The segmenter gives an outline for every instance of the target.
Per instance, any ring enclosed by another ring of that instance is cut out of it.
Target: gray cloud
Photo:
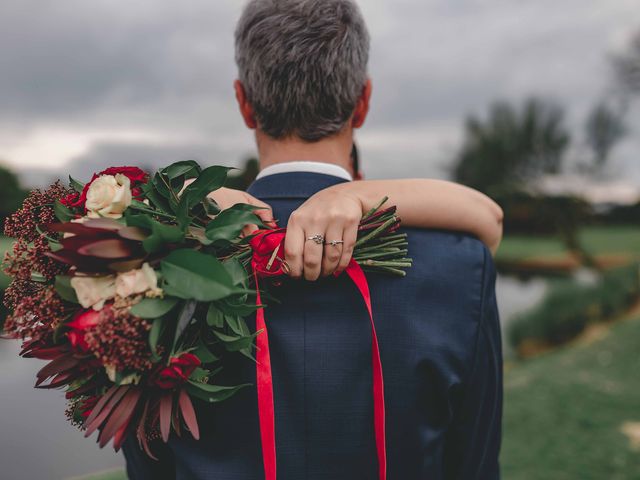
[[[145,159],[162,159],[163,163],[188,156],[199,156],[206,162],[235,163],[253,150],[252,139],[236,113],[231,85],[234,78],[232,32],[242,4],[236,0],[189,0],[181,3],[144,0],[123,4],[106,0],[58,0],[52,3],[33,0],[2,0],[0,14],[0,157],[14,163],[39,165],[39,159],[30,160],[19,146],[45,141],[33,133],[51,129],[74,133],[86,143],[85,153],[57,159],[54,166],[42,159],[44,171],[63,170],[86,172],[91,166],[120,163],[138,163]],[[510,0],[482,1],[414,0],[360,1],[373,35],[371,73],[375,83],[371,118],[359,138],[370,176],[442,175],[443,166],[456,148],[464,115],[483,112],[490,101],[500,98],[520,99],[533,93],[555,98],[564,104],[576,129],[588,107],[606,90],[609,78],[606,56],[633,28],[637,28],[636,0],[582,0],[519,2]],[[639,168],[632,157],[637,148],[632,139],[616,153],[620,171],[640,179]],[[24,177],[35,182],[46,174],[32,169]],[[58,148],[52,135],[38,149]],[[121,138],[126,131],[146,132],[141,138]]]

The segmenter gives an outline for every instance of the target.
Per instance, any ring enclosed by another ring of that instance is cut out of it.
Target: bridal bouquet
[[[3,299],[10,312],[5,323],[5,335],[23,341],[21,355],[50,361],[37,373],[36,388],[63,388],[68,400],[67,417],[89,435],[96,431],[101,448],[112,440],[117,450],[129,434],[135,435],[151,457],[148,440],[188,431],[197,440],[199,433],[193,401],[219,402],[227,399],[245,385],[218,385],[215,375],[238,354],[253,358],[256,340],[263,332],[249,330],[244,318],[263,308],[257,286],[258,278],[271,278],[267,291],[286,270],[283,251],[284,230],[268,228],[257,218],[255,206],[239,204],[223,210],[207,195],[223,186],[230,168],[215,166],[203,168],[191,160],[164,167],[150,175],[136,167],[113,167],[96,174],[86,185],[71,178],[69,188],[58,181],[45,190],[32,191],[21,208],[6,220],[5,234],[17,240],[5,259],[5,272],[13,279]],[[382,210],[382,204],[363,217],[354,258],[363,269],[402,275],[411,262],[406,257],[406,235],[396,232],[400,222],[393,207]],[[247,225],[258,225],[258,230],[248,237],[241,234]]]

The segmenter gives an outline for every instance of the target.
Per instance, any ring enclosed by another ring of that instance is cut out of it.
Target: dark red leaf
[[[160,428],[162,437],[164,442],[168,442],[170,432],[172,407],[173,402],[172,393],[167,393],[161,398],[160,403]]]
[[[136,269],[140,268],[144,262],[144,259],[136,259],[132,260],[128,260],[117,262],[109,263],[108,266],[109,269],[116,272],[125,272]]]
[[[95,417],[99,414],[102,409],[110,399],[118,390],[119,387],[114,385],[99,399],[88,418],[86,419],[85,423],[88,424],[92,422]]]
[[[93,257],[84,256],[77,253],[78,252],[62,249],[55,252],[47,252],[46,255],[62,263],[77,267],[78,271],[85,273],[96,273],[108,271],[106,260]]]
[[[151,423],[148,418],[149,412],[149,400],[147,399],[145,403],[141,417],[140,417],[136,431],[136,436],[140,445],[148,456],[155,460],[159,460],[153,454],[149,446],[147,437],[146,432],[146,426],[147,422]]]
[[[116,392],[112,396],[107,404],[98,415],[94,418],[92,422],[86,421],[87,429],[85,436],[86,438],[90,435],[98,428],[102,425],[124,395],[129,389],[129,386],[120,386]]]
[[[176,433],[177,436],[180,437],[182,433],[181,425],[180,420],[180,415],[179,408],[175,408],[172,412],[172,424],[173,428]]]
[[[98,228],[90,227],[88,222],[85,223],[69,222],[59,223],[48,224],[43,227],[48,231],[62,233],[71,233],[75,235],[94,236],[102,234],[106,234],[108,235],[113,233],[113,229]]]
[[[137,241],[142,241],[146,239],[149,235],[146,231],[138,227],[134,227],[128,226],[130,227],[125,227],[118,230],[118,234],[121,238]]]
[[[57,375],[53,377],[49,383],[45,385],[37,382],[35,388],[44,389],[54,389],[71,383],[78,378],[82,377],[84,375],[77,373],[69,372],[65,372]]]
[[[200,436],[199,433],[199,429],[195,411],[193,405],[189,396],[187,392],[183,389],[180,393],[179,398],[179,404],[182,416],[186,424],[194,439],[198,440]]]
[[[93,229],[101,229],[106,230],[117,231],[123,228],[122,224],[113,219],[107,218],[91,218],[84,221],[82,224]]]
[[[65,250],[73,251],[77,252],[81,248],[94,243],[98,241],[106,240],[112,238],[112,235],[102,235],[74,235],[60,240],[61,244]]]
[[[138,253],[128,242],[122,239],[103,239],[91,243],[81,247],[77,250],[80,255],[96,257],[102,259],[117,259],[128,258]]]
[[[66,354],[55,359],[50,362],[41,369],[36,375],[39,379],[37,384],[41,383],[45,379],[52,376],[70,369],[78,365],[79,360],[72,355],[74,354]]]
[[[134,413],[141,394],[141,389],[136,387],[132,387],[113,410],[101,431],[98,437],[98,441],[101,448],[105,446],[122,426],[129,421],[131,417]]]

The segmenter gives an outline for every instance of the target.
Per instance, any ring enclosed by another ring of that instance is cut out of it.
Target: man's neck
[[[334,164],[343,168],[353,175],[353,171],[351,159],[352,139],[351,132],[342,132],[336,135],[312,143],[304,141],[296,137],[276,140],[257,130],[256,135],[260,165],[261,169],[277,164],[295,161],[310,161]]]

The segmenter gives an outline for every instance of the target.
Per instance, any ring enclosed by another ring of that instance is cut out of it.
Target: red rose
[[[259,230],[250,241],[250,245],[253,251],[252,262],[252,267],[257,274],[262,277],[271,277],[285,274],[285,270],[283,269],[285,229],[278,229],[274,230]]]
[[[198,357],[190,353],[184,353],[177,357],[172,357],[169,362],[169,365],[160,369],[156,374],[154,380],[155,385],[163,389],[173,389],[185,383],[193,372],[201,363]]]
[[[141,184],[145,184],[148,180],[148,174],[139,168],[130,166],[124,166],[122,167],[110,167],[100,172],[93,175],[91,179],[84,187],[82,193],[74,193],[67,196],[60,200],[64,205],[71,208],[80,207],[84,208],[86,200],[87,192],[92,183],[99,177],[103,175],[112,175],[121,174],[125,176],[130,180],[133,198],[141,197],[142,191],[139,187]]]
[[[64,205],[70,208],[80,206],[79,199],[80,201],[80,193],[76,192],[74,192],[60,199],[60,202]]]
[[[97,325],[99,321],[99,312],[92,309],[89,309],[78,312],[74,317],[66,326],[71,329],[66,334],[73,349],[79,353],[86,353],[90,350],[85,338],[87,330]]]
[[[148,174],[139,168],[130,166],[125,166],[121,167],[111,167],[104,170],[96,176],[107,175],[111,175],[122,174],[129,178],[131,182],[132,188],[142,183],[146,183],[148,179]]]

